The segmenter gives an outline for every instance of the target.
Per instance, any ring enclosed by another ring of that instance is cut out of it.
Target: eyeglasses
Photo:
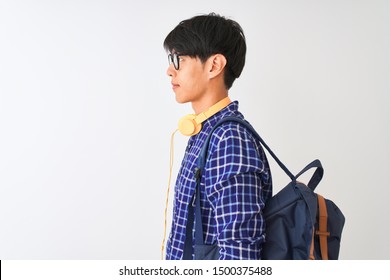
[[[171,54],[168,54],[168,60],[169,64],[173,63],[175,69],[178,70],[179,70],[179,65],[180,67],[179,63],[180,59],[179,58],[180,56],[184,56],[184,54],[172,53],[174,54],[169,53]]]

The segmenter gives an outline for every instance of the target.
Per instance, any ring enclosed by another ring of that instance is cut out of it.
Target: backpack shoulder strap
[[[200,187],[201,174],[204,168],[206,162],[209,143],[214,131],[220,126],[224,123],[229,122],[237,122],[251,132],[260,142],[264,148],[268,151],[278,164],[293,181],[296,181],[295,177],[287,168],[278,158],[268,146],[265,142],[250,124],[242,119],[233,116],[229,116],[222,119],[215,125],[207,137],[202,147],[198,158],[197,165],[194,171],[194,175],[196,180],[195,201],[195,244],[204,245],[203,231],[203,227],[201,217],[200,194],[199,186]],[[190,215],[188,220],[187,229],[187,234],[185,244],[191,244],[193,223],[193,209],[191,209]],[[188,247],[185,251],[187,251],[186,255],[190,255]],[[192,205],[189,207],[192,208]]]
[[[232,116],[228,116],[218,121],[206,139],[201,150],[200,154],[198,158],[196,174],[196,178],[200,180],[200,173],[203,169],[205,165],[206,161],[208,148],[210,140],[214,131],[220,126],[224,123],[229,122],[237,122],[251,132],[253,136],[257,138],[265,149],[266,149],[282,169],[290,178],[294,182],[296,178],[289,170],[279,159],[273,152],[265,142],[251,125],[246,121],[237,117]]]

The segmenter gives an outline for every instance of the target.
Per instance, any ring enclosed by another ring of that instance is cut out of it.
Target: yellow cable
[[[164,258],[164,247],[166,238],[167,218],[167,213],[169,197],[170,188],[172,171],[173,167],[174,153],[174,136],[178,129],[172,133],[170,143],[170,156],[169,175],[168,184],[166,196],[166,202],[164,214],[164,235],[162,243],[161,252],[161,260],[165,259]]]

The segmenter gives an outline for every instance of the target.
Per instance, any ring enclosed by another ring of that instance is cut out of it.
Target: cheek
[[[193,71],[187,73],[187,78],[188,84],[191,88],[195,90],[199,90],[204,87],[204,86],[206,83],[205,76],[204,78],[204,73],[199,69],[193,69]]]
[[[197,65],[195,66],[186,68],[181,71],[180,72],[178,76],[180,85],[181,93],[189,96],[195,97],[200,94],[204,91],[207,84],[207,80],[205,74],[201,65]]]
[[[193,77],[190,79],[188,79],[183,88],[188,96],[196,97],[197,96],[202,92],[204,88],[204,84],[201,79]]]

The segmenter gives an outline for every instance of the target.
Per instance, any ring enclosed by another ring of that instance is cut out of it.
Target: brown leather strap
[[[326,204],[324,197],[318,194],[317,195],[318,199],[319,213],[319,230],[316,231],[316,235],[319,235],[321,255],[323,260],[328,260],[328,249],[327,238],[330,234],[327,230],[327,220],[328,218]]]
[[[315,229],[313,226],[312,233],[312,238],[311,242],[310,251],[309,259],[311,260],[315,260],[314,251],[314,240],[315,236],[314,235]]]

